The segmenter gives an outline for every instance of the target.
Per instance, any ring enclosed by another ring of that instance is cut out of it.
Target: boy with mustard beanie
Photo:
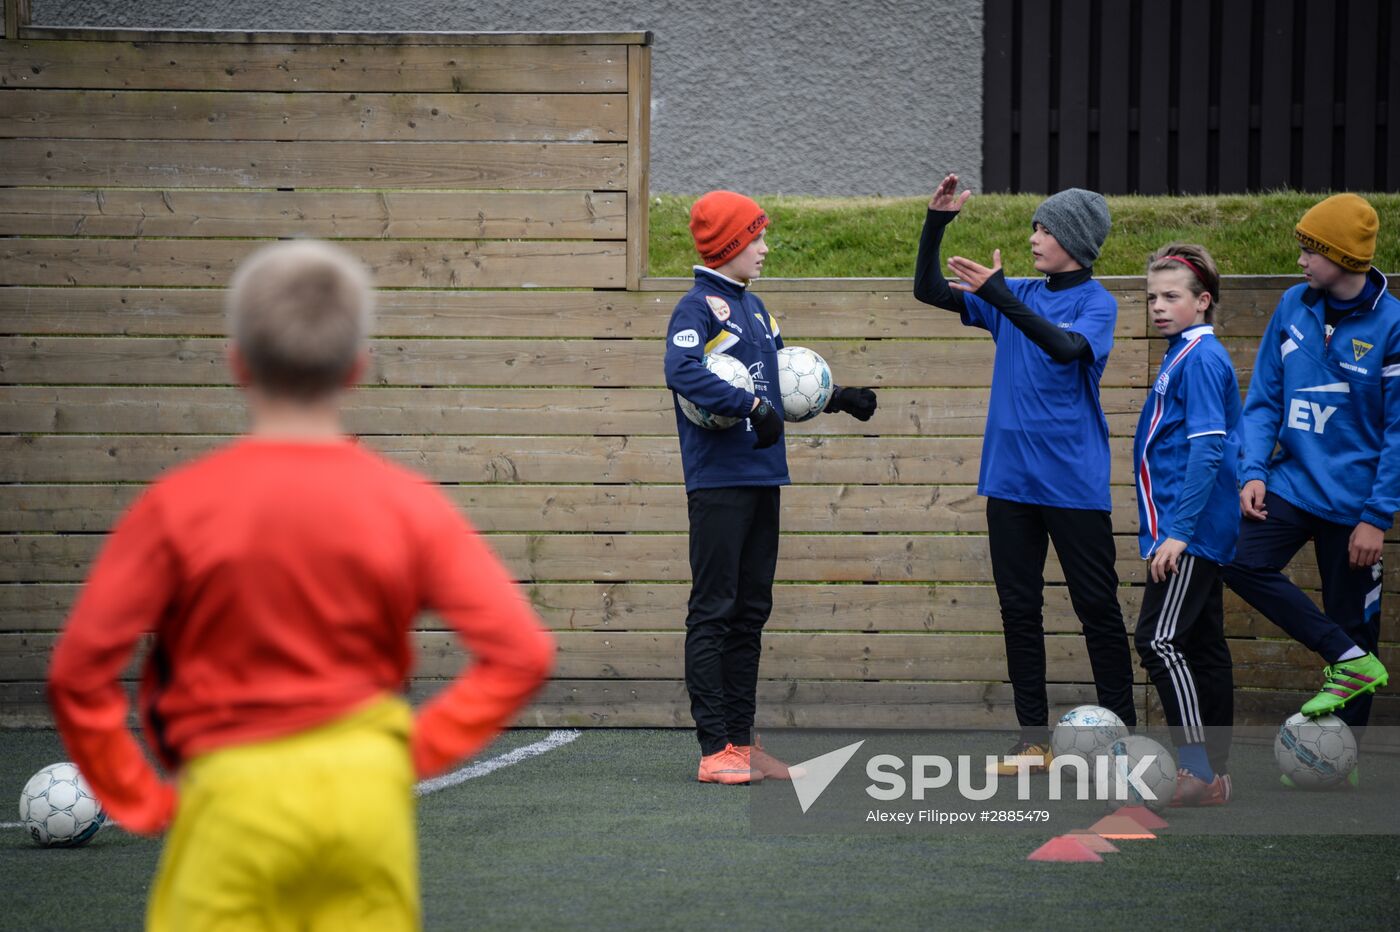
[[[1328,197],[1305,213],[1295,228],[1305,282],[1285,292],[1262,339],[1243,413],[1243,452],[1240,469],[1242,522],[1236,557],[1223,571],[1224,581],[1258,611],[1325,660],[1323,689],[1301,707],[1306,716],[1335,713],[1354,728],[1366,725],[1374,691],[1387,683],[1388,673],[1375,654],[1379,640],[1382,544],[1400,503],[1400,301],[1388,293],[1386,276],[1371,266],[1379,223],[1372,205],[1353,193]],[[1324,612],[1282,574],[1284,568],[1308,539],[1313,541],[1322,587]]]
[[[679,300],[668,325],[665,365],[667,387],[712,413],[741,419],[726,430],[706,430],[688,420],[674,403],[687,494],[692,585],[686,622],[685,677],[701,750],[700,782],[735,784],[803,776],[762,751],[752,738],[762,631],[770,612],[779,538],[779,488],[789,483],[783,438],[783,408],[777,380],[778,351],[783,345],[778,323],[748,286],[759,277],[769,248],[764,239],[769,217],[754,200],[731,191],[713,191],[698,199],[691,212],[690,228],[704,264],[695,266],[695,286]],[[835,388],[826,412],[844,411],[865,422],[876,412],[876,395],[867,388]],[[705,354],[723,352],[749,368],[755,391],[734,387],[705,367]]]

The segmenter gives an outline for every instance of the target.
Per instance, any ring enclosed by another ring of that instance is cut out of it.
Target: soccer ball
[[[1356,740],[1348,725],[1334,715],[1309,718],[1296,712],[1281,725],[1274,743],[1274,754],[1281,773],[1290,778],[1297,787],[1304,789],[1326,789],[1344,782],[1357,763],[1358,749]]]
[[[704,356],[704,363],[708,370],[723,379],[731,385],[753,393],[754,383],[747,367],[734,357],[721,353],[713,353]],[[681,411],[691,422],[705,429],[722,430],[733,426],[739,422],[742,418],[717,415],[712,413],[681,396],[677,396]]]
[[[1096,705],[1081,705],[1060,716],[1050,743],[1054,758],[1078,757],[1091,762],[1095,756],[1106,752],[1114,742],[1128,736],[1129,731],[1120,718],[1110,710]]]
[[[21,821],[35,843],[48,847],[75,847],[88,843],[108,818],[74,763],[63,762],[46,766],[29,779],[20,796],[19,811]]]
[[[813,351],[802,347],[785,347],[778,351],[778,374],[784,421],[799,422],[811,419],[823,411],[834,390],[830,368],[822,357]]]
[[[1144,806],[1155,811],[1160,811],[1168,806],[1174,794],[1176,781],[1176,765],[1171,755],[1159,742],[1142,735],[1129,735],[1113,742],[1107,749],[1107,782],[1096,795],[1106,801],[1111,810],[1126,806]],[[1150,761],[1137,778],[1147,791],[1143,792],[1127,777],[1145,760]],[[1094,769],[1096,781],[1104,762],[1098,762]]]

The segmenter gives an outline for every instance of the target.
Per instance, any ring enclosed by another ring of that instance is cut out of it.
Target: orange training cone
[[[1067,837],[1071,837],[1078,841],[1088,849],[1097,853],[1117,853],[1120,849],[1110,841],[1102,836],[1089,830],[1077,830],[1070,833]]]
[[[1089,849],[1073,836],[1062,835],[1051,839],[1026,857],[1030,861],[1071,862],[1102,862],[1103,858],[1097,853]]]
[[[1168,823],[1153,811],[1145,806],[1128,806],[1117,810],[1116,814],[1131,818],[1144,828],[1150,830],[1168,828]]]
[[[1124,840],[1155,839],[1155,835],[1128,816],[1114,814],[1102,818],[1097,822],[1090,826],[1089,830],[1111,840]]]

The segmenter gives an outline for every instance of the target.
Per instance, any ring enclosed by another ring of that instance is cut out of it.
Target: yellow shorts
[[[411,930],[421,928],[413,770],[408,747],[412,713],[401,699],[385,697],[321,727],[274,740],[220,749],[190,760],[181,774],[179,807],[162,853],[147,912],[147,929],[192,932],[207,930]]]

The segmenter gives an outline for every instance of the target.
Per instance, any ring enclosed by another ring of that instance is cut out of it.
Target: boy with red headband
[[[1153,254],[1147,268],[1147,307],[1152,325],[1169,343],[1137,424],[1133,458],[1140,518],[1139,551],[1150,567],[1135,635],[1136,650],[1158,693],[1177,750],[1178,772],[1172,806],[1218,806],[1229,802],[1233,785],[1227,771],[1233,720],[1233,682],[1231,656],[1225,636],[1220,566],[1232,558],[1238,533],[1236,471],[1240,445],[1238,430],[1241,407],[1237,380],[1229,354],[1214,334],[1213,323],[1219,292],[1219,272],[1209,252],[1196,244],[1172,243]]]
[[[1260,346],[1244,408],[1240,503],[1243,514],[1237,556],[1224,570],[1225,583],[1280,628],[1325,659],[1323,688],[1300,708],[1307,717],[1333,713],[1356,729],[1367,724],[1373,692],[1388,682],[1388,672],[1376,655],[1380,635],[1381,557],[1384,536],[1400,506],[1400,301],[1388,293],[1386,277],[1371,265],[1379,227],[1378,214],[1366,200],[1352,193],[1326,198],[1305,213],[1295,228],[1305,282],[1287,290],[1273,314]],[[1306,541],[1312,540],[1322,584],[1323,611],[1281,572]]]
[[[692,423],[675,406],[687,495],[692,586],[686,623],[685,677],[701,750],[699,781],[735,784],[800,776],[753,744],[753,728],[762,629],[770,614],[779,536],[779,487],[790,483],[783,442],[782,404],[777,383],[778,351],[783,345],[777,321],[748,287],[760,274],[769,248],[764,239],[769,217],[754,200],[731,191],[714,191],[700,198],[692,208],[690,227],[704,264],[695,266],[695,285],[676,305],[668,326],[665,367],[667,385],[675,393],[716,414],[742,419],[727,430],[706,430]],[[843,411],[865,422],[876,410],[876,394],[867,388],[836,388],[825,411]],[[705,368],[704,355],[724,352],[748,367],[756,390],[737,389]]]
[[[264,928],[418,929],[420,922],[413,785],[483,747],[508,723],[549,673],[553,642],[502,565],[434,484],[362,448],[342,433],[339,399],[366,367],[372,296],[366,271],[346,252],[323,243],[304,241],[269,246],[248,259],[234,276],[229,299],[232,366],[250,404],[251,434],[157,480],[120,520],[95,564],[52,657],[48,692],[65,745],[109,813],[131,832],[168,834],[148,908],[149,929]],[[408,629],[420,610],[434,608],[470,651],[471,665],[414,717],[400,695],[414,655]],[[178,789],[153,770],[126,724],[129,704],[119,678],[142,635],[153,635],[140,688],[148,745],[162,765],[178,775]]]

